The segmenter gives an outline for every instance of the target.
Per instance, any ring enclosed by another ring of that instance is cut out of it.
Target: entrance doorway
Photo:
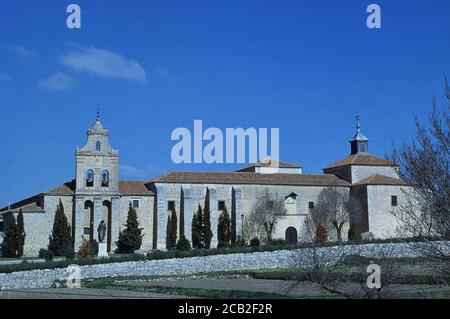
[[[292,227],[288,227],[286,230],[285,235],[286,243],[290,245],[292,245],[297,244],[298,238],[297,232],[296,228]]]

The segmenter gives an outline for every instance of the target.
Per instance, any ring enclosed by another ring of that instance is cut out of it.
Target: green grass
[[[144,276],[113,277],[96,279],[83,280],[82,285],[87,288],[111,289],[123,289],[133,291],[145,291],[157,293],[193,296],[204,298],[222,298],[226,299],[241,298],[257,298],[261,299],[288,298],[305,299],[343,298],[342,296],[330,294],[297,295],[293,296],[279,293],[269,293],[234,290],[227,290],[199,288],[170,287],[159,285],[153,285],[147,282],[146,285],[140,285],[139,282],[134,282],[132,287],[122,281],[150,280],[165,279],[189,279],[203,277],[203,278],[248,276],[252,278],[259,279],[287,280],[294,281],[309,281],[305,273],[294,269],[280,269],[264,269],[254,270],[219,272],[206,272],[189,275]],[[442,290],[432,291],[434,290],[409,291],[392,292],[388,297],[395,299],[446,299],[450,298],[450,289],[443,288]],[[397,282],[401,284],[412,284],[417,285],[422,284],[435,285],[444,283],[439,278],[425,275],[408,275],[403,277]],[[342,274],[337,277],[340,281],[359,282],[367,276],[365,273],[357,273],[351,272],[344,278]],[[363,295],[354,295],[359,299]],[[445,283],[449,284],[450,280]]]
[[[247,271],[246,274],[256,279],[281,280],[287,280],[303,282],[309,280],[308,271],[299,269],[274,269],[272,270],[267,270]],[[429,274],[425,275],[419,274],[402,274],[400,278],[394,283],[403,284],[412,284],[416,285],[425,284],[429,285],[450,284],[450,277],[447,277],[439,275],[433,275]],[[367,277],[366,268],[356,268],[354,267],[349,269],[341,269],[334,272],[330,277],[331,280],[338,280],[342,282],[364,282]]]
[[[223,290],[215,289],[195,288],[173,287],[154,285],[148,285],[144,286],[138,284],[131,286],[115,282],[120,281],[142,279],[149,279],[168,278],[168,276],[150,276],[148,277],[128,277],[108,278],[96,279],[92,281],[86,280],[83,281],[83,287],[99,289],[120,289],[134,291],[141,291],[175,295],[194,296],[203,298],[218,299],[274,299],[287,298],[289,297],[283,294],[233,290]]]
[[[216,289],[194,288],[175,287],[159,286],[135,286],[131,287],[127,286],[116,285],[113,287],[119,287],[123,289],[131,290],[136,291],[143,291],[166,294],[179,295],[190,296],[194,296],[203,298],[216,299],[285,299],[290,297],[283,294],[271,293],[257,292],[237,290],[222,290]]]
[[[424,291],[404,292],[394,293],[391,298],[396,299],[450,299],[450,289],[444,289],[446,290],[432,291]]]

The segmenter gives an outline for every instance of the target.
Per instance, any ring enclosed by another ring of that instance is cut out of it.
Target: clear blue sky
[[[450,75],[450,0],[417,1],[299,1],[226,0],[204,1],[81,1],[15,1],[0,2],[0,206],[46,190],[73,178],[75,171],[74,152],[77,145],[84,145],[87,127],[93,123],[97,106],[101,108],[103,122],[110,129],[112,145],[120,149],[121,177],[133,179],[150,178],[170,170],[233,170],[237,165],[174,165],[170,158],[172,130],[177,127],[192,128],[194,119],[202,119],[205,127],[280,127],[280,158],[301,164],[306,173],[320,173],[323,166],[349,154],[348,141],[354,133],[354,115],[358,111],[361,117],[363,133],[369,137],[371,152],[382,157],[392,144],[412,137],[414,115],[423,118],[430,109],[432,96],[441,97],[444,74]],[[66,6],[72,2],[78,3],[82,10],[82,30],[66,29]],[[366,26],[366,6],[374,2],[382,7],[382,29],[370,31]]]

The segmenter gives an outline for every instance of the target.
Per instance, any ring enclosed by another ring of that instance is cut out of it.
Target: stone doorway
[[[298,236],[296,228],[292,227],[288,227],[286,230],[285,235],[285,239],[287,244],[292,245],[297,244],[298,240]]]
[[[86,201],[84,205],[84,209],[83,230],[83,235],[86,240],[91,241],[94,239],[94,205],[92,201]]]
[[[112,234],[111,229],[112,209],[111,202],[106,200],[104,200],[102,205],[103,211],[102,218],[105,222],[107,228],[106,229],[106,235],[107,251],[110,252],[111,250],[111,236]]]

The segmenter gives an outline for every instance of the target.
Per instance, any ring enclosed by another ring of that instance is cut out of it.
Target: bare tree
[[[303,248],[296,251],[293,255],[293,264],[298,272],[298,281],[287,287],[289,291],[300,285],[305,273],[308,280],[318,285],[323,289],[331,293],[347,298],[352,298],[353,296],[341,288],[340,268],[344,264],[346,257],[354,254],[359,255],[361,249],[348,245],[344,245],[340,243],[332,247],[326,247],[322,246],[323,243],[320,238],[323,234],[333,229],[328,216],[323,214],[320,210],[314,209],[305,220],[304,235],[304,241],[310,243],[309,247]]]
[[[330,223],[334,228],[336,232],[338,242],[342,242],[342,230],[343,226],[349,223],[350,217],[351,212],[357,210],[358,206],[356,202],[349,199],[349,193],[344,191],[340,188],[333,187],[329,187],[322,190],[319,195],[318,200],[317,211],[324,217],[322,218],[326,220],[325,223]]]
[[[243,222],[243,229],[244,239],[250,243],[251,239],[256,238],[260,239],[264,237],[265,232],[264,227],[260,224],[254,223],[250,220],[250,216],[245,216]]]
[[[267,237],[269,243],[272,239],[272,235],[274,226],[277,219],[280,215],[284,215],[286,212],[284,201],[285,200],[276,193],[272,193],[266,188],[264,191],[257,195],[255,202],[254,202],[248,219],[250,224],[254,224],[256,228],[259,226],[263,228]]]
[[[317,233],[318,225],[320,225],[328,230],[333,229],[333,225],[329,222],[329,218],[323,216],[318,209],[305,220],[305,240],[310,243],[309,247],[300,249],[293,254],[293,264],[298,271],[297,281],[291,285],[287,287],[288,293],[299,286],[305,277],[311,282],[315,283],[327,292],[346,298],[365,298],[369,299],[376,298],[385,298],[389,296],[390,291],[389,287],[399,279],[401,274],[401,265],[395,258],[396,256],[394,247],[387,246],[380,249],[376,247],[366,252],[372,258],[364,257],[363,251],[363,247],[356,245],[346,245],[341,242],[333,246],[329,247],[321,245],[317,240],[318,235]],[[372,262],[380,266],[380,286],[376,288],[369,288],[367,285],[367,276],[366,269]],[[358,276],[361,280],[348,279],[347,276],[352,276],[358,274]]]
[[[304,227],[307,242],[311,242],[319,245],[324,244],[328,238],[328,234],[332,231],[333,227],[329,214],[328,208],[326,208],[324,202],[316,208],[311,210],[309,214],[305,220],[305,229]]]
[[[422,253],[440,262],[444,262],[445,268],[450,270],[450,170],[450,88],[445,80],[445,95],[449,105],[439,110],[434,100],[432,110],[428,118],[428,125],[422,125],[416,117],[416,135],[414,141],[410,143],[405,143],[399,147],[394,147],[390,157],[399,165],[400,176],[412,186],[404,191],[406,200],[394,214],[398,218],[404,237],[414,237],[418,242],[412,246]]]

